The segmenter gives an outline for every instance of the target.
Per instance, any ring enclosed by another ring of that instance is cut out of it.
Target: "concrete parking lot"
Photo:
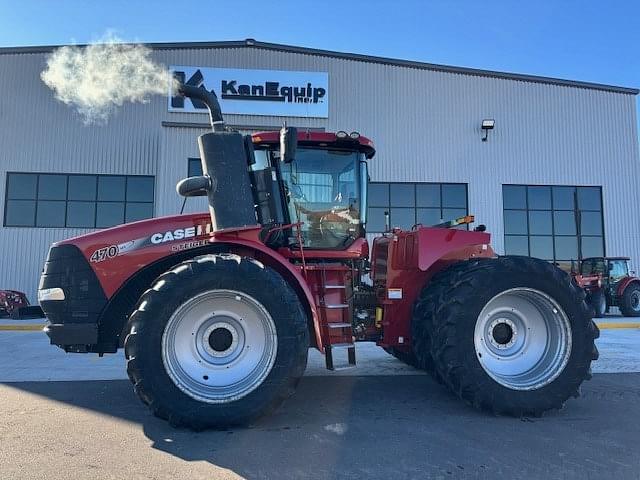
[[[91,355],[67,355],[48,344],[41,332],[0,331],[0,479],[54,479],[275,478],[488,478],[640,478],[640,329],[604,329],[598,343],[602,358],[594,365],[595,377],[584,385],[582,398],[569,401],[565,409],[537,418],[519,419],[482,415],[456,400],[429,377],[402,364],[373,345],[358,345],[359,368],[335,374],[323,370],[322,357],[310,351],[309,367],[295,395],[274,414],[247,428],[197,433],[174,429],[150,415],[134,394],[124,372],[122,354],[101,358]]]

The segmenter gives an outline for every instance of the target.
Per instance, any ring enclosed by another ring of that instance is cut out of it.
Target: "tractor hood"
[[[211,218],[207,211],[202,213],[168,216],[139,221],[121,225],[93,232],[56,243],[52,246],[66,245],[70,244],[76,246],[91,263],[101,263],[114,257],[145,249],[164,249],[170,251],[176,251],[176,244],[199,239],[208,238],[211,231]]]

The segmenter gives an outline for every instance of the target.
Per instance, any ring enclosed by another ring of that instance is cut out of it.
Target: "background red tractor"
[[[581,260],[579,267],[579,271],[574,274],[577,283],[586,290],[588,296],[587,300],[593,308],[597,318],[602,317],[613,306],[618,307],[624,316],[640,316],[640,278],[636,277],[634,272],[629,270],[629,257],[592,257]]]
[[[51,323],[45,329],[52,342],[70,352],[112,353],[124,345],[128,374],[141,400],[159,417],[196,429],[246,423],[272,410],[294,390],[305,369],[309,346],[325,354],[328,370],[356,366],[356,341],[373,341],[415,366],[429,371],[459,397],[477,408],[500,414],[535,415],[562,406],[590,376],[590,364],[598,355],[593,340],[599,335],[581,290],[567,273],[546,262],[528,257],[495,257],[488,232],[445,228],[473,221],[471,216],[433,228],[417,226],[408,231],[392,228],[373,242],[371,254],[365,237],[368,181],[367,162],[375,153],[372,142],[357,133],[299,132],[292,128],[246,136],[226,129],[215,95],[201,88],[184,86],[181,94],[199,99],[210,108],[212,131],[198,137],[204,175],[181,180],[176,189],[183,196],[207,195],[210,213],[159,218],[128,224],[61,242],[51,246],[40,283],[39,300]]]
[[[5,317],[10,317],[14,319],[41,318],[45,315],[39,305],[32,306],[27,297],[23,292],[12,290],[0,290],[0,318]]]

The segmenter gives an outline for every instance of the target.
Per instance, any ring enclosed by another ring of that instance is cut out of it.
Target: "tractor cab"
[[[592,257],[583,259],[580,266],[580,272],[582,276],[601,276],[602,280],[602,284],[609,288],[615,289],[621,281],[630,276],[630,273],[628,265],[629,257]],[[632,276],[636,272],[631,272]]]
[[[271,246],[286,246],[299,243],[302,248],[316,250],[343,250],[365,234],[367,189],[368,177],[366,160],[374,156],[375,151],[371,141],[354,132],[349,135],[344,132],[331,133],[317,132],[298,132],[292,127],[279,132],[266,132],[254,134],[252,138],[255,159],[253,185],[257,202],[258,222],[271,232],[266,242]],[[271,195],[266,195],[262,190],[269,176],[274,184]],[[299,229],[300,237],[294,235],[294,228],[279,229],[278,225],[289,225]],[[289,146],[283,148],[285,141]]]

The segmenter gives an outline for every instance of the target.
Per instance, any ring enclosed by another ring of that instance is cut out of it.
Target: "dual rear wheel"
[[[590,363],[599,356],[594,343],[599,334],[582,291],[568,275],[547,262],[527,257],[501,257],[494,259],[476,259],[455,264],[435,275],[422,292],[414,310],[412,325],[413,353],[421,367],[433,372],[453,393],[477,408],[498,414],[523,415],[539,415],[547,410],[560,408],[569,397],[578,396],[581,383],[590,377]]]

